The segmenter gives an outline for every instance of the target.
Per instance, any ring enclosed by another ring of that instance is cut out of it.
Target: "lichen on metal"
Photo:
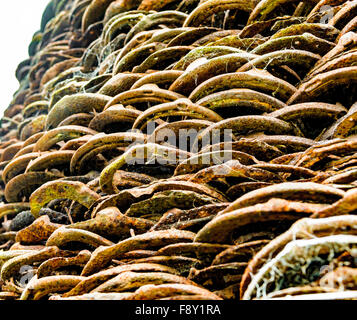
[[[333,299],[357,299],[357,218],[357,1],[245,0],[51,0],[43,13],[41,28],[34,36],[29,46],[29,58],[20,63],[16,71],[19,87],[0,121],[0,300],[148,300]]]

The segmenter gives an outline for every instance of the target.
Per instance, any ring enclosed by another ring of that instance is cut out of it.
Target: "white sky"
[[[20,62],[28,58],[28,47],[35,32],[40,29],[40,26],[42,14],[49,0],[15,0],[10,1],[1,1],[0,20],[0,42],[1,40],[0,49],[0,117],[11,101],[14,93],[18,88],[19,84],[15,76],[15,70]]]

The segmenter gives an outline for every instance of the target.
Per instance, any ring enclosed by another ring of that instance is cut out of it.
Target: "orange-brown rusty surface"
[[[21,86],[5,111],[0,123],[0,300],[104,300],[191,300],[307,298],[356,298],[357,196],[357,1],[245,0],[208,0],[202,1],[154,0],[51,0],[44,14],[41,29],[29,45],[29,58],[19,64],[15,74]],[[28,283],[22,281],[25,272]]]

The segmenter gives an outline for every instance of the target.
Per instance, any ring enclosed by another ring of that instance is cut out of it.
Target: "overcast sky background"
[[[28,47],[35,32],[40,29],[40,26],[42,14],[49,0],[15,0],[10,1],[2,1],[2,6],[0,12],[0,26],[1,34],[0,39],[1,43],[0,50],[0,78],[1,82],[0,97],[0,117],[3,113],[11,101],[13,95],[18,88],[19,84],[15,76],[15,70],[20,62],[28,58]]]

